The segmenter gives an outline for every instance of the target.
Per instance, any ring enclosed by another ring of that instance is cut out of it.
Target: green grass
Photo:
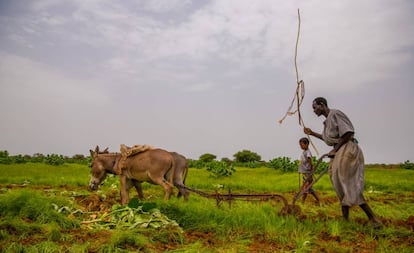
[[[16,190],[0,196],[0,213],[1,217],[27,219],[42,224],[56,223],[62,228],[66,229],[67,228],[79,227],[79,223],[73,220],[67,218],[65,214],[58,210],[67,205],[68,201],[62,198],[54,197],[46,197],[35,191],[21,190]]]
[[[262,193],[266,192],[270,193],[297,191],[299,182],[298,183],[299,177],[298,173],[283,173],[277,170],[269,168],[240,168],[238,167],[233,175],[229,177],[224,177],[216,179],[210,176],[209,177],[209,172],[203,169],[196,169],[190,168],[186,185],[198,188],[202,190],[213,192],[220,186],[222,191],[226,191],[230,189],[235,192],[251,192]],[[331,187],[328,174],[326,175],[314,186],[318,189],[324,190],[325,189],[331,189]]]
[[[34,185],[39,185],[60,186],[64,185],[79,186],[84,186],[88,184],[89,180],[90,169],[86,165],[74,164],[66,164],[58,166],[54,166],[41,163],[26,163],[24,164],[9,164],[11,165],[0,164],[0,184],[12,184],[25,185],[29,184]]]
[[[414,184],[412,179],[414,171],[410,170],[373,168],[365,169],[366,187],[365,195],[370,205],[387,227],[380,230],[373,230],[368,223],[364,213],[357,207],[351,208],[350,222],[346,222],[341,219],[340,209],[327,174],[313,187],[322,197],[322,206],[314,206],[310,195],[305,205],[299,204],[302,212],[299,216],[283,216],[278,213],[284,205],[280,202],[253,203],[242,201],[234,201],[231,206],[224,201],[217,207],[215,199],[207,199],[192,192],[188,202],[173,197],[170,201],[162,201],[163,193],[161,187],[145,183],[143,188],[148,201],[154,201],[162,213],[177,221],[184,232],[169,229],[149,230],[89,230],[78,225],[81,221],[90,219],[89,215],[96,213],[83,211],[78,213],[73,212],[83,208],[75,201],[76,197],[91,197],[97,194],[86,190],[89,179],[89,169],[86,165],[67,164],[55,167],[42,164],[29,163],[16,165],[0,165],[0,247],[6,252],[134,252],[141,250],[147,252],[249,252],[262,247],[271,252],[317,252],[323,249],[332,252],[414,252],[413,229],[407,225],[414,214],[413,195]],[[186,185],[210,193],[217,191],[226,194],[230,188],[233,193],[280,193],[291,202],[298,188],[298,173],[281,173],[277,170],[266,168],[236,168],[236,172],[229,177],[215,179],[204,169],[196,169],[190,168]],[[99,196],[111,196],[110,192],[116,191],[119,184],[116,177],[109,177],[100,189]],[[102,198],[102,204],[109,200]]]
[[[414,172],[413,170],[399,169],[391,169],[393,170],[385,169],[370,169],[365,171],[365,181],[366,179],[365,187],[367,191],[378,191],[385,192],[389,191],[394,192],[408,192],[413,191],[414,187],[414,180],[412,180],[412,175],[413,177]]]

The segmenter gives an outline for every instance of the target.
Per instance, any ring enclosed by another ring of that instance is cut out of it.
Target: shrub
[[[414,163],[413,163],[408,160],[406,161],[402,164],[401,165],[400,167],[403,169],[408,169],[413,170],[414,168]]]
[[[65,158],[65,162],[69,163],[84,164],[89,164],[91,162],[91,158],[89,157],[85,157],[84,155],[80,154],[76,154],[71,157],[69,158],[70,157]]]
[[[35,153],[31,158],[31,162],[37,163],[41,163],[44,162],[45,156],[43,154],[39,153]]]
[[[292,172],[297,171],[299,162],[298,160],[293,161],[292,162],[290,158],[286,157],[280,157],[272,160],[268,163],[268,166],[271,168],[277,169],[282,171],[283,172]]]
[[[233,163],[233,161],[228,158],[225,157],[223,158],[219,161],[224,162],[229,165]]]
[[[316,169],[315,173],[319,173],[329,167],[329,163],[325,162],[326,161],[321,161],[317,168]],[[313,166],[316,166],[317,164],[317,160],[319,160],[315,157],[312,157],[312,162]]]
[[[25,163],[30,160],[30,156],[24,155],[26,156],[21,155],[21,154],[14,156],[10,156],[8,152],[9,151],[3,150],[5,151],[0,151],[0,164],[8,164],[19,163],[17,164]]]
[[[235,163],[234,165],[239,167],[252,168],[258,168],[262,166],[264,164],[260,162],[246,162],[242,163],[238,162],[239,163]]]
[[[207,167],[207,171],[209,171],[211,176],[215,178],[224,177],[226,177],[232,175],[235,171],[235,170],[233,165],[228,165],[228,164],[224,162],[212,161],[206,165]]]
[[[10,156],[9,158],[9,154],[7,150],[3,150],[5,151],[0,151],[0,163],[3,164],[11,164],[12,162],[12,160]]]
[[[61,165],[63,165],[65,162],[64,156],[55,154],[50,154],[45,157],[44,162],[47,164],[56,166]]]
[[[189,159],[188,161],[189,163],[189,167],[191,168],[195,168],[200,169],[204,167],[205,167],[205,163],[203,162],[202,161]]]
[[[21,155],[16,155],[18,156],[13,156],[12,159],[13,163],[17,163],[19,164],[24,163],[28,162],[27,161],[25,157]]]

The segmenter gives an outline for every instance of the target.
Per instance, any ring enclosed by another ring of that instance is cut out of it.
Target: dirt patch
[[[224,242],[218,241],[213,232],[212,232],[190,231],[185,234],[186,236],[186,241],[190,243],[193,243],[197,241],[202,241],[204,246],[211,247],[215,247],[218,245],[222,244]]]
[[[212,232],[193,230],[185,232],[176,237],[169,236],[165,233],[156,232],[147,235],[151,242],[147,247],[147,252],[158,252],[173,251],[195,243],[201,244],[203,248],[214,252],[218,249],[229,247],[229,242],[221,240]],[[325,252],[323,247],[333,243],[339,247],[352,248],[359,252],[374,252],[379,247],[377,238],[386,238],[387,232],[379,232],[368,235],[363,232],[353,231],[357,237],[352,242],[343,235],[333,235],[327,231],[321,231],[311,248],[317,252]],[[104,192],[87,192],[83,195],[71,196],[82,211],[98,215],[112,210],[112,206],[120,203],[119,189],[115,189]],[[62,235],[68,237],[70,241],[61,241],[62,246],[67,249],[74,244],[90,244],[89,252],[98,252],[102,245],[109,244],[112,236],[112,231],[104,230],[90,230],[83,228],[65,230],[61,231]],[[388,240],[392,248],[412,248],[414,244],[414,237],[409,235],[410,231],[414,231],[414,214],[406,218],[397,217],[379,218],[385,227],[392,227],[401,228],[401,233]],[[296,245],[292,242],[280,244],[276,241],[261,234],[248,236],[249,244],[245,245],[248,252],[273,252],[292,251],[296,249]],[[293,214],[298,220],[311,220],[320,221],[329,220],[335,217],[340,218],[340,208],[329,211],[316,209],[316,212],[306,212],[308,202],[303,206],[293,206],[289,214]],[[379,203],[390,204],[401,202],[414,203],[414,194],[402,194],[398,195],[379,197],[374,196],[369,198]],[[21,245],[33,245],[45,240],[45,234],[37,230],[25,238],[17,239]],[[52,193],[67,191],[79,191],[80,188],[64,186],[59,187],[41,186],[31,186],[30,189],[40,190]],[[321,202],[322,206],[338,205],[338,199],[334,196],[321,194]],[[10,236],[17,238],[19,232],[13,226],[3,225],[2,229],[8,232]],[[364,226],[370,226],[368,219],[364,217],[356,217],[351,220]],[[20,185],[6,185],[10,189],[27,187]],[[31,220],[25,220],[26,224],[30,224]]]
[[[387,223],[392,224],[398,226],[404,227],[413,231],[414,231],[414,216],[412,215],[405,220],[399,220],[391,221],[387,221]]]
[[[253,238],[252,242],[249,246],[248,248],[248,252],[257,253],[283,252],[287,252],[292,251],[295,249],[293,246],[287,245],[283,245],[273,241],[267,239],[262,236],[257,235]]]
[[[108,192],[104,195],[96,193],[91,193],[91,195],[83,196],[76,196],[75,199],[78,204],[83,207],[84,211],[91,212],[103,212],[111,210],[113,205],[118,204],[120,203],[118,198],[119,192],[114,190],[115,191],[110,191]]]
[[[320,233],[319,238],[320,240],[327,241],[327,242],[332,241],[341,242],[341,240],[340,236],[337,236],[331,235],[326,231],[322,231],[324,232]]]

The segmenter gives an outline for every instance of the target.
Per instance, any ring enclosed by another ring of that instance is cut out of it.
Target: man
[[[322,97],[314,98],[312,106],[315,113],[318,117],[322,115],[327,119],[324,122],[324,129],[322,134],[316,133],[308,128],[304,128],[305,134],[314,136],[322,140],[328,145],[334,148],[327,154],[332,158],[330,164],[330,179],[342,206],[342,215],[346,221],[349,217],[349,207],[357,205],[366,213],[374,228],[379,228],[383,225],[375,216],[372,210],[367,203],[363,195],[364,185],[364,158],[363,153],[354,137],[354,129],[352,124],[348,117],[342,111],[335,109],[330,109],[326,99]]]

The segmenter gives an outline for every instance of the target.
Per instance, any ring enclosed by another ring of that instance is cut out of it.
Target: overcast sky
[[[326,97],[331,108],[340,109],[348,115],[353,123],[367,163],[399,163],[407,160],[414,161],[413,137],[414,117],[414,0],[350,0],[310,1],[254,0],[124,0],[120,1],[98,0],[0,0],[0,150],[8,150],[10,154],[87,154],[97,145],[117,152],[121,143],[128,145],[147,144],[178,152],[194,160],[204,153],[212,153],[219,159],[226,157],[232,159],[236,152],[246,149],[257,153],[265,160],[285,156],[298,160],[301,152],[298,141],[304,134],[296,115],[285,119],[282,125],[277,122],[288,109],[296,88],[294,55],[298,24],[297,10],[300,9],[302,19],[298,53],[299,78],[305,81],[305,98],[300,109],[306,126],[321,132],[324,118],[318,118],[312,111],[312,100],[318,96]],[[321,154],[329,150],[323,141],[312,139]]]

